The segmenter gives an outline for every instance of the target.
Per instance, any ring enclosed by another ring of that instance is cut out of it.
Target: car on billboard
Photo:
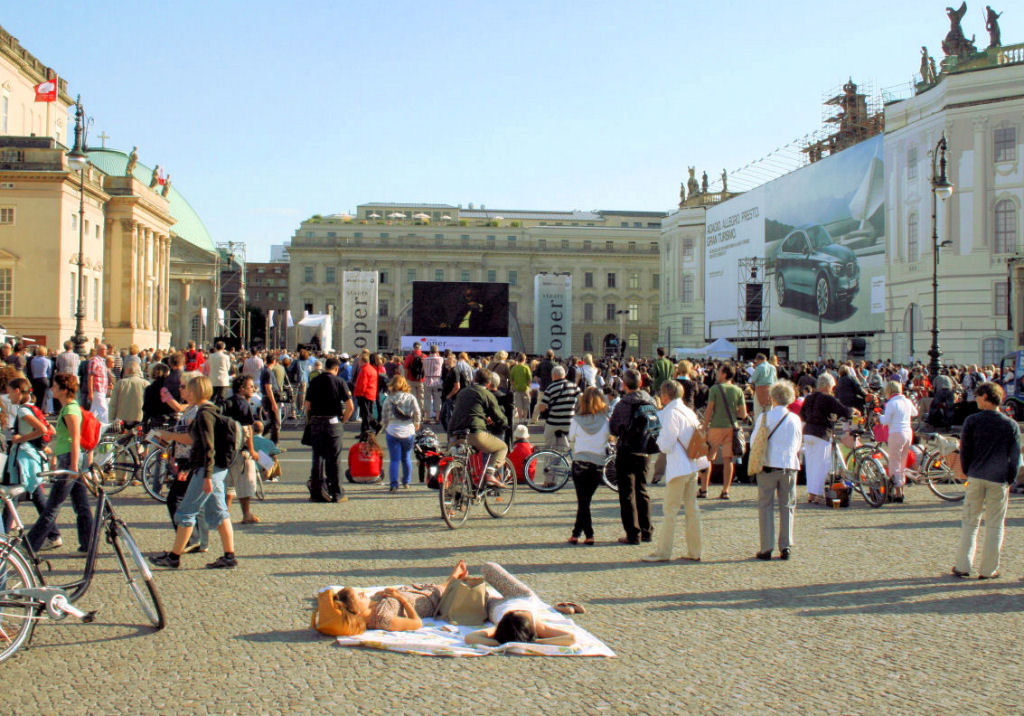
[[[811,310],[824,317],[837,315],[848,309],[859,288],[860,271],[856,255],[851,249],[838,243],[822,225],[810,225],[795,229],[788,234],[779,245],[775,258],[775,280],[777,301],[780,306],[803,303],[799,298],[808,296],[811,300]]]

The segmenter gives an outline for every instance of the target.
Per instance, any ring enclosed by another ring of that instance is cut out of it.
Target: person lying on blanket
[[[379,629],[387,631],[413,631],[422,627],[422,618],[436,616],[444,592],[452,582],[470,576],[464,560],[460,560],[444,583],[439,585],[410,585],[397,588],[387,588],[373,595],[367,595],[364,591],[347,587],[338,592],[336,599],[347,622],[346,636],[358,635],[369,629]],[[575,637],[571,632],[548,625],[538,615],[544,608],[544,604],[528,587],[495,563],[484,563],[481,573],[487,583],[501,594],[501,598],[489,598],[487,602],[487,614],[496,626],[472,632],[466,637],[466,643],[496,646],[509,641],[544,643],[565,646],[575,645]]]

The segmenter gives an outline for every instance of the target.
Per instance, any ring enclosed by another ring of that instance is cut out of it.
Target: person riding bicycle
[[[502,485],[496,475],[503,465],[508,452],[508,445],[493,433],[503,434],[508,425],[504,412],[499,405],[495,396],[488,388],[492,373],[484,368],[479,368],[474,375],[473,385],[464,388],[457,394],[451,416],[447,428],[449,435],[465,434],[470,445],[483,454],[493,455],[493,459],[486,469],[487,485],[500,489]]]

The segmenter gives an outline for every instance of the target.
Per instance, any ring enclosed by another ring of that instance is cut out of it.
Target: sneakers
[[[203,548],[200,542],[197,541],[188,543],[183,551],[183,554],[196,553],[196,552],[203,553],[208,552],[207,548]]]
[[[54,550],[60,548],[63,544],[62,538],[59,536],[53,539],[48,538],[44,540],[39,550],[40,552]]]
[[[178,569],[180,565],[180,559],[181,558],[169,552],[165,552],[154,557],[153,556],[149,557],[149,560],[153,565],[173,569]]]
[[[655,554],[644,555],[641,559],[645,562],[665,562],[669,561],[669,558],[655,553]]]
[[[233,555],[223,555],[215,561],[206,565],[206,568],[211,569],[232,569],[236,567],[238,563],[236,557]]]

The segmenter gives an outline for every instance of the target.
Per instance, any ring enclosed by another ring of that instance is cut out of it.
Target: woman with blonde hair
[[[394,375],[389,385],[389,391],[381,410],[389,457],[390,493],[399,490],[399,466],[401,465],[403,489],[408,489],[411,480],[412,468],[412,453],[415,435],[421,421],[421,415],[419,403],[411,392],[407,381],[402,375]]]
[[[582,363],[583,363],[581,371],[586,387],[593,387],[602,388],[604,382],[600,375],[600,373],[594,362],[592,354],[588,353],[583,356]]]
[[[603,466],[606,457],[605,448],[609,438],[609,420],[602,392],[598,387],[587,387],[579,399],[576,413],[571,422],[568,438],[569,443],[573,448],[572,476],[577,499],[577,510],[575,522],[568,544],[579,544],[579,538],[583,536],[587,545],[594,545],[594,535],[590,507],[593,496],[601,481]]]
[[[889,427],[888,442],[889,473],[893,483],[892,497],[895,502],[903,502],[903,489],[905,482],[904,470],[912,442],[912,419],[919,414],[917,407],[902,393],[902,385],[895,381],[889,381],[885,388],[886,406],[880,422]]]

